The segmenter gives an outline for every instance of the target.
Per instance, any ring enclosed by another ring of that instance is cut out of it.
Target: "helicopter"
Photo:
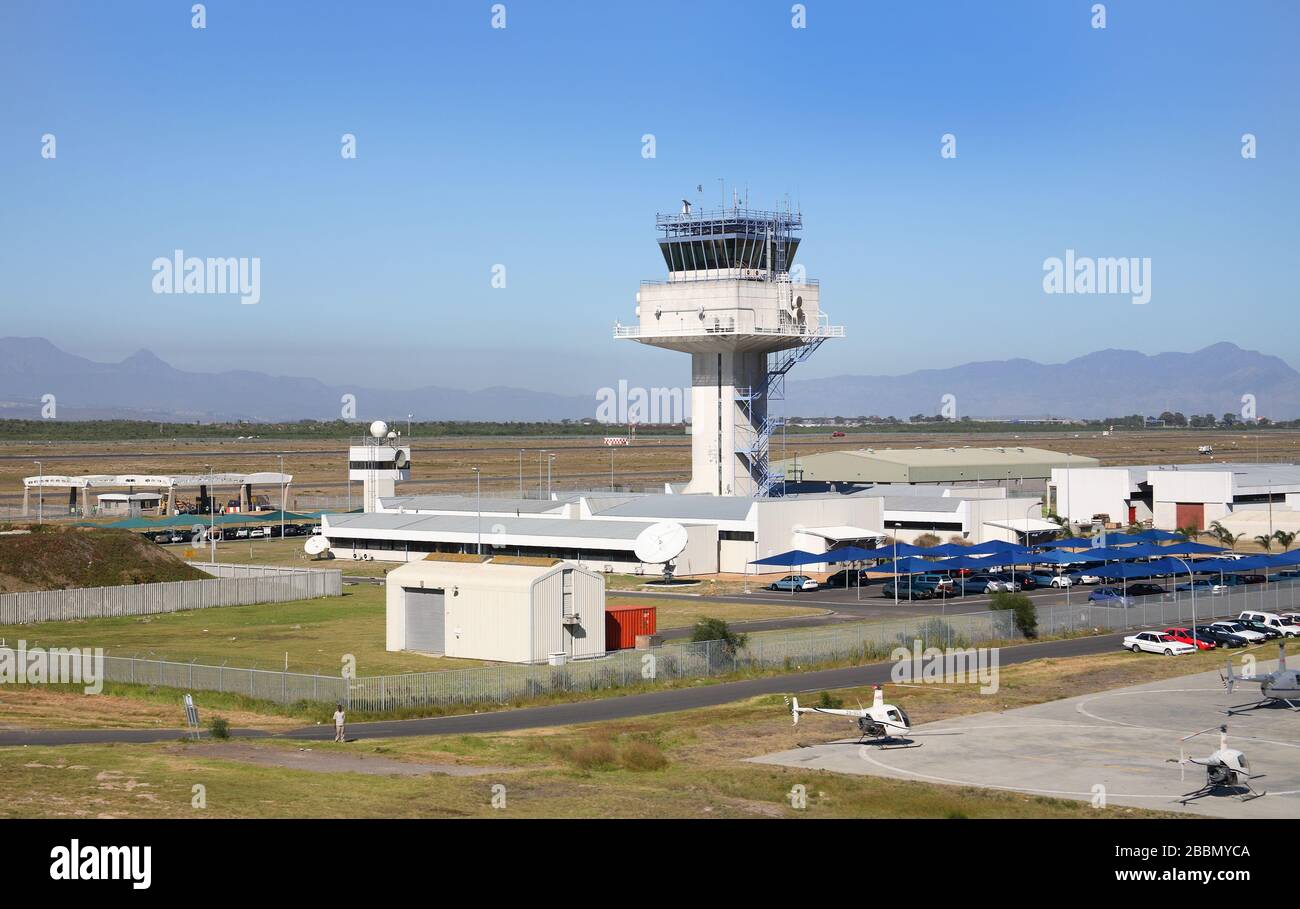
[[[1251,776],[1248,759],[1243,752],[1227,747],[1227,725],[1217,727],[1220,736],[1218,749],[1205,758],[1187,758],[1181,744],[1196,737],[1216,730],[1211,728],[1180,738],[1180,755],[1178,762],[1183,769],[1183,774],[1180,778],[1185,778],[1185,767],[1188,763],[1206,767],[1206,779],[1204,785],[1198,789],[1183,795],[1178,801],[1184,805],[1193,800],[1216,794],[1239,794],[1242,787],[1247,791],[1239,796],[1241,801],[1249,801],[1267,794],[1263,791],[1257,792],[1252,788],[1249,781],[1257,776]]]
[[[1294,710],[1299,709],[1295,701],[1300,700],[1300,671],[1286,668],[1285,645],[1279,641],[1279,657],[1277,669],[1264,675],[1236,677],[1230,660],[1227,666],[1227,678],[1221,676],[1229,694],[1233,691],[1234,685],[1238,682],[1251,682],[1259,684],[1262,697],[1259,701],[1227,709],[1229,716],[1241,710],[1251,710],[1273,702],[1282,702]]]
[[[911,729],[910,720],[905,710],[900,707],[884,703],[883,687],[875,685],[873,702],[871,707],[854,709],[817,707],[801,707],[797,698],[786,697],[786,704],[790,708],[794,725],[798,724],[800,714],[815,713],[852,718],[860,734],[859,743],[873,745],[880,748],[920,747],[905,736]]]

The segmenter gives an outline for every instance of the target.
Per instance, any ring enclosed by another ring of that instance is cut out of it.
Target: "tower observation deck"
[[[642,282],[637,298],[637,325],[616,325],[614,336],[692,355],[692,477],[687,493],[764,496],[781,494],[784,478],[770,469],[768,452],[773,431],[784,429],[781,420],[769,415],[769,403],[784,397],[784,377],[793,366],[809,357],[826,339],[845,335],[843,327],[830,325],[820,306],[820,287],[792,263],[800,242],[801,214],[788,211],[764,211],[734,206],[728,209],[696,212],[685,202],[680,213],[657,215],[658,244],[668,270],[668,280]]]

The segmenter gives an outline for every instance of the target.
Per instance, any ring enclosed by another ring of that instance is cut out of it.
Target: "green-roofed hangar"
[[[797,484],[858,484],[867,483],[930,484],[993,481],[1049,480],[1053,469],[1099,467],[1098,459],[1031,447],[1008,446],[986,448],[964,447],[897,449],[868,449],[824,452],[799,457],[782,462],[780,468],[788,479]]]

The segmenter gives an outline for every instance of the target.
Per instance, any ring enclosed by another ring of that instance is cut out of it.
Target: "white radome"
[[[379,439],[384,438],[388,432],[388,426],[383,420],[376,420],[370,425],[369,430],[372,437]]]

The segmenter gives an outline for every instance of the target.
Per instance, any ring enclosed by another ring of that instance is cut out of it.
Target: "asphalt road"
[[[617,720],[714,706],[766,694],[811,692],[872,684],[888,684],[893,663],[881,662],[860,666],[790,674],[624,696],[614,696],[561,704],[443,717],[348,724],[348,740],[499,732]],[[141,743],[182,739],[185,733],[180,728],[139,730],[111,729],[0,730],[0,746]],[[1024,644],[1000,648],[999,665],[1010,665],[1037,659],[1065,657],[1109,652],[1118,648],[1124,632],[1090,637]],[[279,733],[239,729],[231,731],[236,736],[298,740],[332,740],[333,728],[322,724]]]

